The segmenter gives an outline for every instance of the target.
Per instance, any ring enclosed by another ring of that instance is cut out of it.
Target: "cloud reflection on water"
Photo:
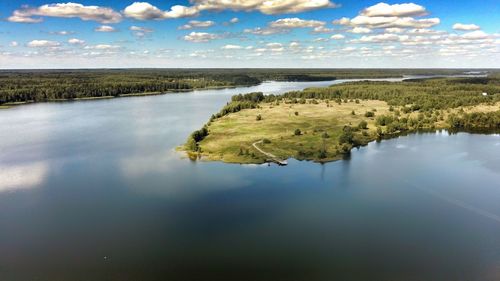
[[[48,173],[48,166],[47,162],[38,162],[34,163],[30,163],[22,165],[8,166],[0,166],[0,192],[12,191],[16,190],[33,188],[41,184],[45,179]]]

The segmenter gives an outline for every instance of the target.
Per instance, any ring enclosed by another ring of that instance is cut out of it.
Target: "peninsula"
[[[445,129],[450,131],[463,130],[474,132],[497,132],[500,128],[500,78],[497,74],[482,78],[454,78],[418,79],[401,82],[355,82],[336,85],[324,88],[312,88],[302,91],[266,96],[260,93],[233,96],[231,101],[218,113],[213,115],[205,126],[191,134],[183,148],[194,159],[200,159],[233,163],[255,164],[269,162],[278,162],[290,158],[320,162],[326,162],[340,159],[350,152],[352,148],[364,145],[372,141],[424,130],[430,131]]]

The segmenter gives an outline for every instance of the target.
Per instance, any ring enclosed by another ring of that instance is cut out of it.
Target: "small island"
[[[451,131],[462,131],[493,133],[500,131],[500,77],[493,75],[482,78],[442,78],[415,80],[407,80],[403,82],[354,82],[322,88],[312,88],[301,91],[266,96],[260,93],[233,96],[231,101],[218,113],[213,115],[205,126],[192,134],[182,148],[191,158],[231,163],[254,164],[269,162],[283,163],[288,158],[325,162],[338,160],[349,154],[352,148],[361,146],[375,140],[394,137],[418,131],[433,131],[443,129]]]

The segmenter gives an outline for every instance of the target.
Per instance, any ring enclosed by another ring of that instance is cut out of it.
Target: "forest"
[[[289,81],[307,81],[330,80],[352,78],[376,78],[399,77],[406,75],[446,75],[463,74],[465,70],[441,69],[434,70],[418,69],[111,69],[93,70],[84,69],[80,70],[0,70],[0,104],[68,100],[85,98],[116,97],[134,94],[161,93],[172,91],[188,91],[198,89],[257,85],[266,80]]]

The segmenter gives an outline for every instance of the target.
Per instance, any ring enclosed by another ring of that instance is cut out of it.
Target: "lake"
[[[91,101],[31,104],[0,111],[0,280],[302,280],[306,281],[357,280],[500,280],[500,135],[451,134],[444,132],[417,134],[373,143],[353,151],[349,159],[323,165],[292,160],[284,167],[261,165],[239,165],[214,162],[192,162],[174,150],[193,130],[198,129],[235,94],[257,91],[276,94],[316,86],[324,86],[342,81],[328,82],[267,82],[255,87]]]

